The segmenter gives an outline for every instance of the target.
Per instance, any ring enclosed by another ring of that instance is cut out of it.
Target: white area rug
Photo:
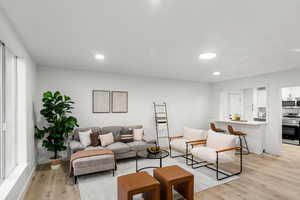
[[[78,177],[79,188],[80,192],[81,200],[117,200],[117,188],[116,177],[122,175],[131,173],[135,173],[135,159],[130,159],[128,160],[118,161],[118,169],[115,174],[115,177],[112,176],[112,172],[106,172],[88,175]],[[219,185],[226,183],[239,178],[239,176],[236,176],[219,181],[216,180],[216,172],[212,170],[208,169],[204,167],[196,169],[193,169],[185,164],[185,158],[177,158],[173,159],[168,157],[163,160],[163,166],[177,165],[181,167],[194,174],[195,187],[194,191],[197,192]],[[140,168],[150,166],[159,166],[159,160],[140,159],[138,163]],[[153,175],[153,169],[148,169],[147,172]],[[138,195],[135,199],[141,199]],[[176,199],[182,199],[177,196]],[[219,177],[222,177],[221,173]]]

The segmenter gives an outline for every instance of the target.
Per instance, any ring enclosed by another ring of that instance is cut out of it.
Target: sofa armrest
[[[71,151],[71,155],[72,154],[78,151],[84,150],[85,148],[81,143],[75,140],[71,140],[70,142],[69,140],[69,147]]]
[[[150,136],[145,136],[144,134],[143,139],[143,141],[147,143],[151,143],[155,144],[156,143],[156,139],[155,138]]]

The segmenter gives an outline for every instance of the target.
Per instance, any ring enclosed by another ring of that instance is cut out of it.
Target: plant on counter
[[[44,147],[49,151],[54,152],[53,160],[58,158],[58,152],[66,150],[65,139],[69,134],[73,132],[76,127],[78,127],[77,120],[76,118],[70,115],[73,108],[72,106],[74,103],[69,96],[63,96],[58,90],[54,93],[48,91],[43,94],[42,103],[43,101],[43,107],[40,113],[45,119],[48,123],[47,127],[39,128],[36,125],[35,130],[35,136],[40,139],[44,139],[42,145]]]

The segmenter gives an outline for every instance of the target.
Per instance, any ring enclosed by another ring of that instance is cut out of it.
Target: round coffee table
[[[162,159],[167,157],[169,156],[169,152],[165,150],[161,150],[159,153],[155,154],[148,153],[148,152],[144,150],[142,151],[137,151],[136,154],[136,172],[138,172],[145,169],[154,168],[161,168],[162,166]],[[159,167],[155,166],[151,166],[140,168],[138,168],[138,162],[139,158],[152,159],[158,159],[159,161]]]

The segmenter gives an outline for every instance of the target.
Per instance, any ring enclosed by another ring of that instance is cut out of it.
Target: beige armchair
[[[207,131],[199,129],[195,129],[186,127],[184,127],[183,134],[183,136],[178,136],[170,137],[169,140],[170,158],[182,157],[186,159],[186,164],[188,165],[192,164],[187,161],[192,159],[190,157],[190,151],[192,147],[191,144],[192,143],[198,142],[203,140],[206,139],[207,135]],[[178,155],[173,155],[172,153],[174,150],[177,154]]]
[[[227,178],[240,174],[242,171],[242,147],[236,146],[236,141],[237,137],[232,135],[222,134],[211,131],[209,131],[208,135],[207,140],[200,141],[198,142],[190,143],[192,147],[191,151],[192,157],[192,165],[191,163],[193,169],[201,167],[206,167],[215,171],[216,171],[216,176],[217,180],[221,180]],[[235,154],[236,150],[239,150],[240,158],[240,169],[237,173],[229,174],[219,170],[219,164],[224,163],[234,162],[236,157]],[[220,173],[224,175],[222,178],[218,178]],[[215,168],[211,167],[211,165],[215,165]]]

